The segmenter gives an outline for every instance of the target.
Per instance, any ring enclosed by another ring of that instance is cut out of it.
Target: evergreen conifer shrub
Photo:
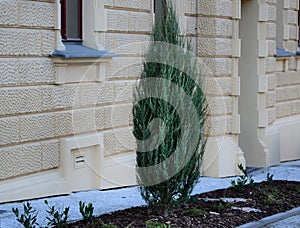
[[[157,22],[153,29],[152,38],[144,57],[143,69],[140,79],[137,83],[134,92],[133,117],[134,126],[133,133],[137,141],[136,163],[137,167],[137,178],[139,182],[141,195],[148,205],[155,208],[166,217],[169,211],[187,200],[200,176],[200,167],[205,148],[206,141],[203,130],[207,114],[207,104],[203,89],[199,70],[201,65],[195,54],[191,50],[190,42],[181,35],[176,14],[170,2],[167,0],[165,11],[161,21]]]

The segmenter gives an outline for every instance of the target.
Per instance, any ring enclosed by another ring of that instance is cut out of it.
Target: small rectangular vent
[[[84,166],[85,164],[85,158],[83,154],[75,154],[75,168],[79,168]]]

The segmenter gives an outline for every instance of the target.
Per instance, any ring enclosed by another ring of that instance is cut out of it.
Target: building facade
[[[62,194],[81,190],[110,188],[135,185],[135,140],[132,134],[132,90],[141,72],[143,57],[155,18],[154,0],[76,0],[72,6],[67,4],[68,0],[0,0],[0,190],[0,202]],[[202,169],[203,175],[218,177],[238,175],[237,163],[253,167],[268,167],[284,161],[300,159],[300,79],[299,24],[298,20],[299,0],[172,0],[177,13],[182,32],[190,39],[195,52],[203,62],[202,71],[209,108],[209,138]],[[83,18],[68,24],[68,10],[73,10],[75,4],[78,10],[74,18]],[[72,27],[73,33],[68,33]]]

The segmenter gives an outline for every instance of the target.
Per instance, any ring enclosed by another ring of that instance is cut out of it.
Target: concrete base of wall
[[[280,161],[287,161],[296,160],[300,159],[300,115],[279,119],[273,124],[278,127],[280,135]]]
[[[266,136],[266,140],[268,155],[268,159],[267,157],[268,162],[268,166],[278,165],[280,162],[280,133],[279,128],[275,125],[274,125],[266,128],[265,134]]]
[[[61,161],[60,168],[26,176],[14,178],[6,181],[1,181],[0,196],[0,203],[5,202],[37,198],[54,195],[69,194],[75,191],[112,188],[136,185],[135,164],[135,153],[132,152],[104,157],[103,138],[101,133],[90,134],[71,137],[61,139],[60,145],[61,149]]]
[[[209,138],[206,151],[204,157],[202,170],[204,176],[217,177],[223,177],[239,175],[240,173],[237,167],[238,164],[242,164],[245,168],[245,162],[244,155],[242,151],[239,147],[235,140],[230,136],[223,136],[225,137],[219,136],[221,137],[213,137]]]

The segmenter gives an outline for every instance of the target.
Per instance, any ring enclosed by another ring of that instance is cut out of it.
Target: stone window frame
[[[83,0],[82,3],[82,45],[98,50],[104,50],[104,41],[105,34],[104,34],[107,30],[106,13],[104,0]],[[66,50],[61,34],[61,23],[62,19],[61,4],[61,0],[55,0],[55,11],[56,17],[55,30],[56,41],[55,50]]]

